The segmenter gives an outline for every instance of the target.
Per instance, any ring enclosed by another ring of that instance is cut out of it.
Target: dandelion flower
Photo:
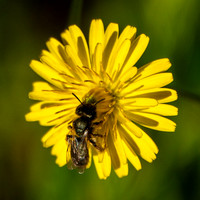
[[[142,126],[160,131],[174,132],[176,124],[165,116],[177,116],[177,108],[166,103],[177,100],[177,94],[175,90],[163,87],[172,82],[173,78],[171,72],[166,72],[171,66],[170,61],[166,58],[153,61],[139,68],[135,67],[136,62],[139,60],[148,45],[149,39],[146,35],[142,34],[136,37],[136,28],[131,26],[126,26],[120,35],[118,24],[114,23],[110,23],[104,32],[104,26],[101,20],[92,20],[89,33],[89,47],[81,30],[75,25],[71,26],[61,34],[62,43],[51,37],[47,43],[48,50],[43,50],[41,54],[40,61],[32,60],[30,66],[34,71],[46,81],[33,82],[33,91],[29,93],[29,98],[40,101],[32,106],[31,105],[30,111],[26,116],[26,121],[38,121],[43,126],[53,126],[42,138],[43,147],[52,147],[51,153],[56,156],[56,163],[60,166],[64,166],[71,161],[70,143],[66,140],[66,136],[71,134],[69,127],[77,117],[76,108],[81,104],[75,97],[79,98],[81,102],[99,102],[96,106],[96,111],[97,115],[95,121],[102,121],[95,129],[98,134],[103,137],[96,137],[94,143],[96,143],[102,139],[105,147],[104,151],[100,151],[87,139],[87,146],[89,153],[89,159],[86,168],[89,168],[93,159],[99,179],[105,179],[111,174],[111,164],[118,177],[122,177],[128,175],[128,160],[137,170],[141,170],[140,156],[149,163],[155,159],[158,152],[158,148],[151,138],[142,130]]]

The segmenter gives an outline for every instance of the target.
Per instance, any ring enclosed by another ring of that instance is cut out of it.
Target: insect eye
[[[80,116],[81,116],[83,112],[82,105],[79,105],[76,109],[76,114]]]

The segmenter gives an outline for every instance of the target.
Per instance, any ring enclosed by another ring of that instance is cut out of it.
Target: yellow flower
[[[142,34],[136,37],[136,28],[128,25],[119,36],[119,29],[118,24],[110,23],[104,32],[104,26],[101,20],[96,20],[92,20],[89,35],[89,49],[86,40],[81,30],[75,25],[71,26],[61,34],[63,44],[51,37],[47,43],[48,51],[43,50],[41,56],[40,61],[32,60],[30,65],[33,70],[48,82],[35,82],[33,85],[33,91],[29,93],[29,98],[41,101],[30,107],[31,112],[26,115],[26,121],[37,121],[44,126],[54,126],[42,137],[43,147],[48,147],[53,146],[51,153],[57,156],[56,162],[59,166],[63,166],[71,161],[71,144],[66,138],[70,136],[72,141],[78,137],[74,128],[73,121],[80,117],[75,112],[80,103],[77,98],[84,103],[89,103],[96,106],[97,117],[92,121],[93,131],[92,135],[93,139],[93,144],[89,139],[90,133],[83,139],[87,141],[87,148],[89,152],[89,159],[86,168],[90,167],[92,158],[93,158],[97,173],[100,179],[106,179],[110,174],[112,165],[119,178],[128,175],[128,159],[137,170],[141,170],[141,164],[138,156],[142,157],[145,161],[151,162],[155,159],[158,152],[158,148],[152,140],[138,125],[161,131],[165,131],[174,132],[176,123],[162,116],[172,116],[177,115],[177,108],[166,103],[171,102],[177,99],[177,94],[175,90],[162,87],[167,85],[173,81],[172,73],[164,72],[169,69],[171,65],[167,58],[160,59],[149,63],[138,69],[135,65],[147,47],[149,39],[146,35]],[[103,150],[96,149],[95,144],[102,147],[105,146]]]

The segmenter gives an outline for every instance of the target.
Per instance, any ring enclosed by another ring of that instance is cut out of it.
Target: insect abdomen
[[[82,139],[77,137],[77,138],[73,140],[71,150],[71,156],[73,164],[77,167],[85,167],[87,165],[89,158],[88,150],[87,145],[87,143],[85,139],[83,141]]]

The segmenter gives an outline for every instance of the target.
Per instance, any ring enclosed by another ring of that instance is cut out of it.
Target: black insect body
[[[71,159],[72,163],[75,168],[84,169],[88,163],[89,159],[89,154],[87,145],[88,141],[97,149],[102,152],[105,148],[96,144],[96,137],[104,137],[101,135],[96,133],[96,134],[93,133],[96,125],[97,125],[102,122],[93,122],[96,117],[97,117],[96,110],[96,105],[100,102],[104,100],[105,99],[103,99],[92,104],[90,103],[81,102],[75,94],[73,94],[81,103],[76,109],[76,113],[79,117],[75,120],[73,121],[72,126],[69,126],[69,130],[70,129],[75,132],[74,133],[73,135],[67,135],[67,140],[71,147],[70,151],[71,155]]]
[[[73,165],[77,168],[85,168],[89,160],[89,155],[87,146],[87,142],[85,137],[80,137],[74,136],[73,136],[71,141],[70,139],[71,147],[71,157]],[[71,135],[68,135],[68,140],[69,140]]]
[[[93,121],[89,118],[84,116],[82,116],[78,118],[73,122],[73,126],[77,135],[81,137],[83,136],[85,131],[87,130],[89,133],[92,132],[92,126],[91,128],[92,122]]]

